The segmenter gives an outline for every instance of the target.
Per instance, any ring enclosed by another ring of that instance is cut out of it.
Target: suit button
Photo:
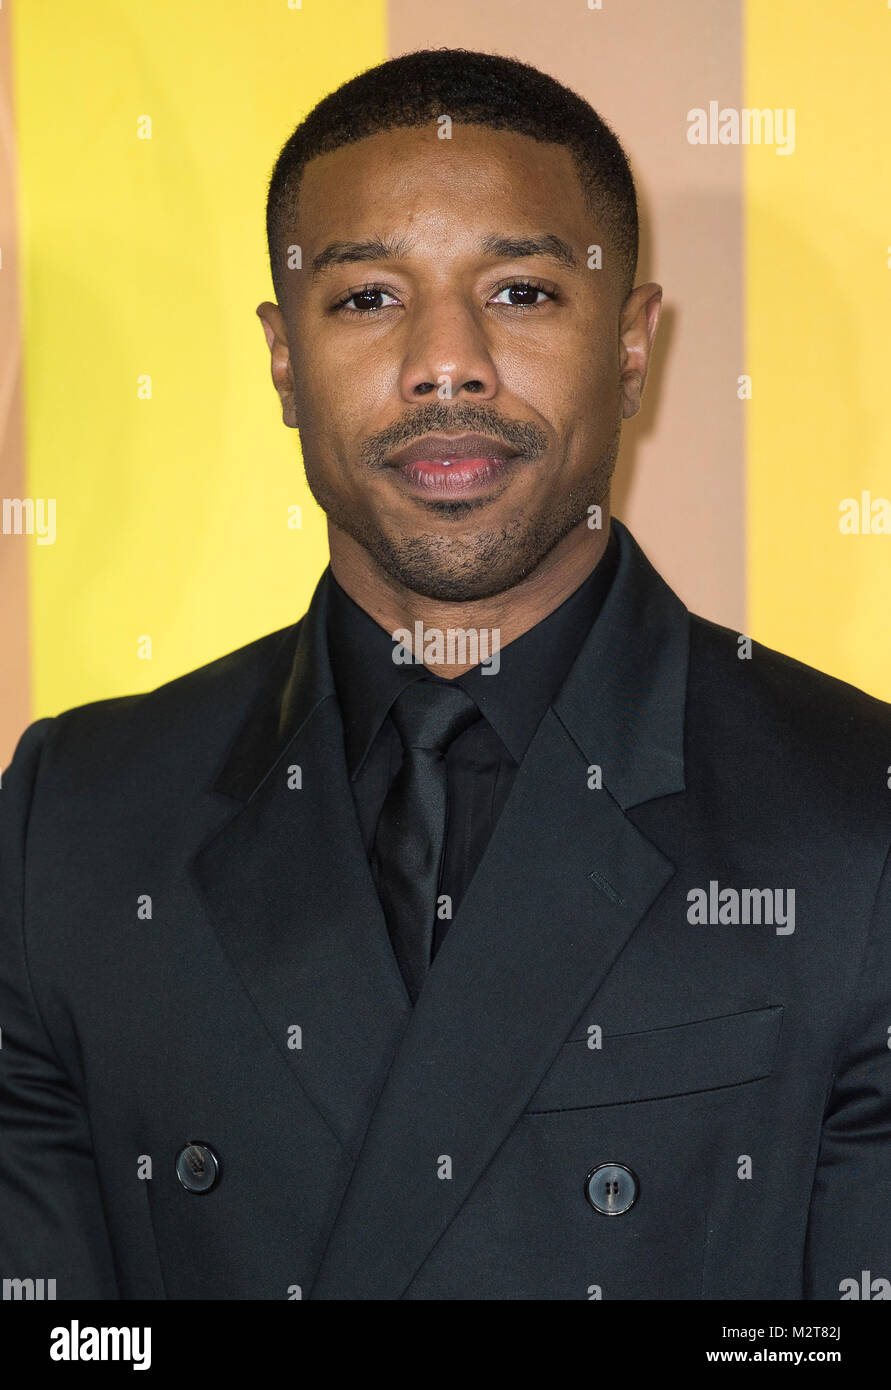
[[[585,1178],[585,1192],[588,1200],[595,1210],[605,1215],[620,1215],[628,1211],[637,1199],[639,1192],[639,1181],[633,1172],[625,1165],[614,1163],[603,1163],[594,1168]]]
[[[199,1141],[190,1141],[177,1155],[175,1163],[177,1177],[184,1188],[190,1193],[201,1194],[208,1192],[216,1185],[220,1175],[220,1164],[217,1155],[209,1145]]]

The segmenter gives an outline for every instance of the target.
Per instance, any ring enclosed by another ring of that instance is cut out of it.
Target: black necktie
[[[390,712],[403,743],[403,762],[385,798],[377,825],[373,861],[377,886],[395,953],[413,1003],[417,999],[430,963],[437,895],[445,834],[447,799],[447,773],[444,756],[451,741],[481,714],[474,701],[459,687],[422,678],[404,688]]]

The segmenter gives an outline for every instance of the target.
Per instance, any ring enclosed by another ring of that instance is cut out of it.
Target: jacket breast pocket
[[[782,1023],[783,1007],[778,1005],[641,1032],[605,1035],[599,1048],[589,1046],[588,1034],[566,1041],[526,1109],[528,1114],[657,1099],[728,1087],[766,1077],[772,1072]]]

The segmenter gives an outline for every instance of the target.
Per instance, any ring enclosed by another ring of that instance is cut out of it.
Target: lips
[[[465,435],[451,438],[440,435],[430,435],[394,453],[387,462],[405,482],[410,491],[427,496],[454,497],[457,493],[466,498],[482,496],[491,491],[492,485],[508,472],[512,461],[518,457],[517,451],[500,441],[482,435]]]
[[[502,442],[492,438],[476,434],[468,434],[451,438],[443,435],[429,435],[394,453],[388,461],[391,466],[403,468],[406,464],[423,463],[453,464],[468,461],[492,461],[502,462],[516,456],[517,451]]]

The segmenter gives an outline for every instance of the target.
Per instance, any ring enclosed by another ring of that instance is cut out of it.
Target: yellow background
[[[15,9],[16,102],[26,355],[25,394],[28,496],[57,498],[57,539],[53,546],[29,547],[34,717],[104,696],[147,689],[297,619],[328,557],[324,519],[305,488],[297,433],[282,424],[256,305],[272,296],[264,227],[265,190],[277,152],[301,116],[327,92],[385,54],[385,10],[380,4],[334,2],[290,11],[285,5],[183,4],[176,0],[123,7],[118,0],[100,0],[87,6],[19,5]],[[138,378],[152,376],[152,400],[137,399]],[[302,530],[288,529],[288,507],[302,507]],[[138,119],[152,117],[152,140],[137,139]],[[152,638],[152,660],[139,659],[138,639]]]
[[[747,416],[747,594],[749,630],[760,640],[891,701],[891,535],[843,535],[838,528],[840,501],[849,497],[891,498],[891,357],[888,322],[891,305],[891,124],[891,11],[884,3],[814,4],[804,0],[750,0],[745,13],[746,105],[796,107],[795,155],[765,158],[753,147],[746,161],[747,368],[754,380]]]
[[[15,4],[13,27],[27,495],[57,499],[57,543],[28,549],[31,706],[33,719],[93,699],[150,688],[297,619],[328,557],[324,521],[304,486],[297,435],[281,423],[256,304],[271,296],[264,228],[265,186],[279,147],[313,103],[356,72],[389,56],[388,8],[377,0],[242,4],[96,1],[89,5]],[[746,405],[746,630],[750,635],[890,700],[891,537],[841,535],[837,507],[846,496],[891,496],[888,323],[891,231],[890,12],[883,3],[753,0],[726,10],[736,23],[745,105],[796,108],[796,152],[787,158],[756,148],[744,151],[744,265],[728,265],[727,277],[745,275],[745,342],[739,370],[752,375],[753,397]],[[152,400],[137,399],[140,375],[152,376]],[[288,508],[302,506],[303,529],[288,529]],[[142,116],[152,117],[152,140],[136,138]],[[152,638],[152,660],[138,658],[141,637]],[[503,51],[513,51],[506,20]],[[474,46],[470,22],[461,42]]]

